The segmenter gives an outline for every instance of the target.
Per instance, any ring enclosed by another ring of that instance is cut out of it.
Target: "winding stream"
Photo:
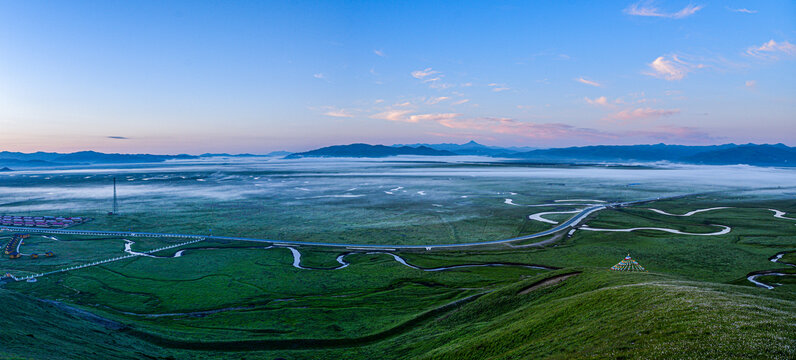
[[[688,212],[684,214],[674,214],[661,210],[652,208],[648,209],[648,210],[664,215],[682,217],[688,217],[698,213],[710,211],[731,208],[729,207],[713,207],[715,208],[711,208],[699,209]]]
[[[711,233],[692,233],[684,232],[679,230],[667,228],[649,227],[642,227],[622,229],[616,229],[594,228],[584,225],[579,228],[581,230],[593,231],[614,232],[630,232],[640,230],[653,230],[666,232],[670,233],[683,235],[704,236],[714,236],[728,234],[732,229],[728,226],[713,224],[710,226],[716,226],[724,228],[719,231]]]
[[[766,271],[758,271],[751,273],[747,275],[747,280],[751,282],[757,286],[770,290],[774,289],[776,285],[770,285],[757,280],[760,276],[796,276],[796,274],[792,273],[784,273],[777,270],[770,270]],[[781,261],[782,257],[787,253],[792,251],[784,251],[776,254],[768,259],[772,262],[786,264],[787,266],[796,267],[796,264],[789,263]]]
[[[528,219],[553,224],[558,224],[559,222],[543,218],[544,215],[559,214],[569,214],[578,213],[583,210],[578,209],[580,210],[564,211],[557,211],[545,212],[537,213],[529,215]]]
[[[403,258],[395,253],[387,252],[366,252],[363,254],[374,255],[382,254],[391,256],[399,263],[410,268],[430,272],[443,271],[447,270],[474,267],[512,266],[543,270],[554,270],[558,268],[537,265],[533,265],[509,263],[496,263],[468,264],[456,265],[432,268],[424,268],[413,265],[409,263]],[[293,261],[292,266],[299,269],[308,270],[339,270],[347,267],[351,264],[345,261],[345,257],[352,254],[361,254],[364,252],[351,252],[339,255],[335,260],[341,265],[333,268],[316,268],[306,267],[301,265],[301,254],[299,250],[292,247],[285,247],[290,250],[293,256]]]
[[[779,210],[773,209],[767,209],[769,210],[773,212],[774,212],[774,217],[777,218],[791,220],[796,220],[796,218],[785,217],[786,212],[783,212]]]

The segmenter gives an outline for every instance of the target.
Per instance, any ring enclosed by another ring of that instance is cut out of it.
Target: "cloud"
[[[511,89],[504,84],[491,83],[487,85],[492,88],[493,93],[494,92],[500,92],[508,90],[510,90]]]
[[[334,108],[332,107],[328,107],[327,110],[322,114],[324,115],[332,117],[343,118],[351,118],[355,116],[348,110]]]
[[[382,51],[384,50],[374,49],[373,52],[376,55],[382,57],[386,57],[386,54]]]
[[[757,84],[755,80],[749,80],[745,82],[745,87],[750,88],[754,88],[758,85]]]
[[[109,139],[126,140],[130,138],[127,137],[121,136],[107,136],[108,140]]]
[[[469,118],[465,119],[457,117],[439,120],[438,123],[443,126],[448,128],[460,130],[470,130],[500,134],[518,136],[534,139],[551,139],[580,137],[591,138],[598,137],[605,138],[614,136],[591,129],[577,128],[566,124],[556,123],[545,123],[545,124],[526,122],[510,118],[493,118],[489,117],[479,118]]]
[[[426,103],[430,105],[438,104],[439,103],[446,100],[450,99],[450,98],[445,96],[441,96],[441,97],[432,98],[428,99]]]
[[[653,119],[677,114],[681,111],[678,109],[654,109],[647,107],[649,108],[644,108],[628,109],[620,111],[608,117],[608,119],[620,120],[627,121],[636,120]]]
[[[428,87],[435,89],[446,89],[456,86],[453,84],[440,82],[437,80],[441,80],[441,78],[433,78],[435,79],[431,79],[424,81],[430,83]]]
[[[744,8],[732,9],[734,8],[726,8],[729,10],[733,12],[737,12],[750,14],[754,14],[758,12],[757,10],[752,10]]]
[[[608,102],[607,98],[604,96],[603,96],[593,99],[587,98],[589,97],[584,97],[584,99],[588,104],[598,106],[607,106],[611,105]]]
[[[677,19],[685,18],[694,14],[698,11],[705,7],[702,5],[695,5],[689,4],[684,8],[676,13],[672,14],[670,17]]]
[[[458,100],[451,103],[451,105],[460,105],[466,103],[470,101],[470,99],[460,99],[462,100]]]
[[[746,50],[746,54],[760,59],[771,60],[776,60],[783,56],[788,57],[796,56],[796,46],[787,41],[785,41],[778,43],[773,39],[759,46],[754,46],[750,47]]]
[[[392,121],[408,121],[408,118],[406,116],[412,112],[412,110],[396,110],[392,109],[388,110],[382,112],[371,115],[370,118],[377,119]]]
[[[313,74],[313,78],[325,80],[328,78],[322,73],[315,73],[317,74]]]
[[[455,86],[454,84],[446,83],[441,81],[444,76],[438,71],[436,71],[431,68],[425,68],[427,69],[413,71],[411,74],[414,78],[421,80],[425,83],[427,83],[430,88],[439,89],[445,89],[450,88]]]
[[[585,79],[582,77],[578,78],[574,80],[577,81],[581,83],[586,84],[592,86],[599,87],[603,86],[600,83],[593,81]]]
[[[396,111],[393,110],[378,114],[371,117],[413,123],[435,123],[445,128],[455,130],[455,133],[437,133],[441,136],[456,136],[465,134],[469,137],[483,138],[497,136],[510,136],[538,140],[579,139],[590,142],[611,140],[618,141],[648,139],[675,141],[687,141],[703,143],[717,140],[707,133],[696,128],[671,126],[660,126],[646,130],[609,132],[588,128],[581,128],[561,123],[534,123],[511,118],[491,117],[480,117],[470,118],[458,113],[439,113],[419,114],[407,116],[408,111]],[[619,113],[626,118],[656,117],[677,114],[679,110],[663,110],[646,108],[627,110]]]
[[[680,19],[693,15],[693,14],[705,7],[702,5],[696,5],[690,4],[679,11],[672,13],[667,13],[663,12],[658,8],[654,6],[652,1],[641,1],[628,6],[624,11],[626,14],[634,16],[657,17],[665,18]]]
[[[411,74],[414,78],[422,80],[429,76],[435,75],[440,73],[437,71],[432,70],[432,68],[427,68],[423,70],[418,70],[411,72]],[[432,81],[438,80],[440,78],[435,78],[437,79],[429,79]]]
[[[441,123],[442,122],[452,120],[456,118],[461,116],[461,114],[453,113],[440,113],[438,114],[426,114],[412,115],[406,120],[409,122],[416,123],[422,121],[428,121]]]
[[[644,74],[671,81],[683,79],[687,74],[695,69],[703,68],[705,66],[701,64],[694,64],[683,61],[676,55],[671,55],[667,60],[666,56],[657,57],[652,63],[648,64],[651,71]]]

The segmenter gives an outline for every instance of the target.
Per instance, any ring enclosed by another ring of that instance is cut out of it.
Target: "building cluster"
[[[9,256],[9,258],[14,259],[18,258],[21,256],[18,250],[19,246],[22,244],[23,240],[29,237],[29,234],[14,234],[4,247],[4,254]]]
[[[18,259],[23,255],[19,252],[19,248],[23,243],[24,239],[30,238],[30,234],[13,234],[10,239],[6,244],[3,249],[5,255],[6,255],[11,259]],[[55,256],[54,255],[53,251],[49,251],[44,254],[44,256],[49,257]],[[30,259],[35,259],[39,257],[39,254],[34,253],[29,255]]]
[[[31,227],[48,228],[64,228],[84,223],[90,219],[79,217],[66,217],[44,216],[24,216],[2,215],[0,218],[0,225],[5,226]]]

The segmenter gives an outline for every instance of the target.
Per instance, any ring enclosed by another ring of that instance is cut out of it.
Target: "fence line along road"
[[[205,240],[205,238],[200,238],[189,241],[142,252],[139,254],[131,254],[107,259],[85,264],[73,266],[52,271],[21,277],[12,276],[10,277],[16,281],[24,281],[58,273],[66,272],[104,264],[143,255],[144,254],[150,254],[165,250],[171,249],[195,243]]]

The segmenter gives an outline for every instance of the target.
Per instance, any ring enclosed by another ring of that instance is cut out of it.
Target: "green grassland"
[[[469,264],[501,263],[515,265],[428,271],[403,266],[388,254],[367,254],[358,250],[300,246],[301,265],[315,270],[294,268],[291,251],[264,243],[208,240],[157,253],[40,278],[35,283],[19,282],[0,284],[0,302],[12,304],[0,319],[1,358],[208,358],[299,359],[626,358],[752,358],[785,359],[796,357],[796,276],[761,276],[757,280],[780,285],[769,291],[746,281],[747,274],[768,269],[795,274],[796,221],[774,218],[770,208],[796,215],[796,202],[787,190],[756,193],[718,192],[596,212],[586,222],[593,228],[661,227],[696,233],[716,232],[718,224],[732,227],[731,233],[717,236],[680,235],[651,230],[628,232],[576,231],[573,235],[542,238],[514,244],[396,252],[411,264],[425,268]],[[578,208],[558,205],[539,207],[506,205],[507,197],[523,206],[569,199],[634,200],[679,193],[716,190],[714,186],[691,185],[673,189],[656,182],[630,187],[625,182],[571,180],[561,187],[558,179],[508,179],[435,176],[421,178],[381,174],[384,168],[367,168],[375,174],[349,177],[326,171],[319,177],[291,170],[241,170],[233,172],[128,172],[118,177],[132,186],[147,181],[122,201],[124,212],[119,216],[104,216],[92,192],[59,208],[55,199],[10,199],[5,212],[92,216],[96,220],[79,228],[162,232],[207,233],[288,240],[383,244],[440,244],[494,240],[538,232],[555,225],[529,220],[528,214]],[[58,240],[33,235],[22,247],[23,252],[56,251],[57,257],[13,260],[0,257],[0,271],[26,275],[124,255],[124,238],[58,236]],[[59,186],[78,189],[107,182],[108,176],[65,175],[8,180],[6,186]],[[619,273],[606,270],[629,252],[649,273]],[[145,251],[184,241],[178,238],[132,238],[134,251]],[[650,212],[649,207],[677,214],[717,206],[732,207],[681,218]],[[520,293],[542,280],[574,273],[567,280]],[[393,165],[389,171],[432,170],[441,165]],[[238,196],[216,194],[250,186],[253,192]],[[550,238],[557,240],[544,246],[515,247]],[[538,270],[516,265],[545,265],[559,270]],[[336,258],[342,254],[348,266],[338,271]],[[563,221],[572,214],[548,215],[550,220]],[[768,259],[781,251],[786,253],[778,264]],[[351,194],[360,197],[324,197]]]
[[[520,236],[549,228],[550,224],[527,220],[529,212],[573,210],[572,206],[528,207],[505,205],[505,199],[510,198],[518,205],[546,204],[564,199],[635,200],[682,193],[716,190],[716,186],[690,185],[676,188],[658,181],[648,181],[641,185],[629,186],[621,180],[608,179],[590,180],[568,175],[522,178],[523,174],[563,170],[529,165],[425,164],[374,164],[313,169],[275,168],[251,169],[245,166],[220,166],[207,170],[202,167],[135,169],[114,169],[115,175],[97,175],[99,170],[5,177],[0,188],[0,196],[8,197],[8,202],[0,205],[0,212],[31,215],[85,216],[95,219],[81,228],[200,234],[210,234],[301,241],[402,244],[439,244],[483,241]],[[107,216],[112,204],[111,179],[117,176],[121,216]],[[591,171],[588,167],[561,167],[579,173]],[[511,174],[521,178],[505,177],[504,170]],[[567,218],[560,215],[551,215],[551,219]],[[496,175],[474,175],[483,172]],[[656,171],[644,169],[627,171]]]
[[[751,358],[788,359],[794,356],[794,300],[781,300],[757,289],[713,283],[685,281],[671,276],[654,273],[630,274],[597,269],[575,269],[583,272],[563,282],[521,295],[520,290],[556,273],[542,274],[519,281],[415,323],[396,334],[381,333],[372,338],[358,338],[337,344],[318,341],[302,344],[312,349],[290,349],[290,343],[246,341],[219,342],[212,339],[202,342],[147,337],[134,330],[111,331],[86,318],[62,313],[29,297],[0,289],[0,299],[20,304],[21,311],[10,314],[1,320],[11,340],[2,350],[23,358],[67,358],[86,352],[85,347],[90,343],[91,357],[135,358],[150,355],[181,358],[285,358],[289,359],[382,358],[418,358],[441,359],[482,358],[652,358],[656,359],[691,358]],[[54,324],[65,323],[69,332],[53,331]],[[246,353],[231,351],[241,346],[248,348]],[[62,346],[41,347],[42,343]]]

